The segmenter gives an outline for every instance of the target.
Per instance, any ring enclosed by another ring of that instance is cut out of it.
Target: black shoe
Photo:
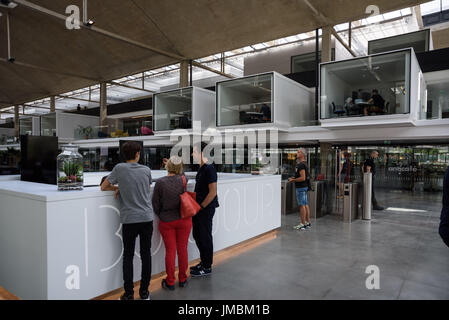
[[[141,291],[140,294],[140,299],[143,300],[150,300],[150,295],[149,291],[147,291],[143,293]]]
[[[192,272],[194,270],[198,270],[202,269],[202,265],[201,262],[195,266],[191,267],[190,268],[190,272]]]
[[[173,285],[168,285],[165,278],[164,280],[163,278],[162,283],[162,288],[172,291],[176,290],[175,289],[175,286]]]
[[[381,211],[385,210],[385,208],[380,206],[375,206],[374,205],[373,210]]]
[[[183,282],[179,282],[179,287],[184,288],[188,285],[188,280],[187,279]]]
[[[198,270],[191,270],[191,276],[194,277],[199,277],[211,275],[212,271],[212,269],[210,268],[202,268]]]
[[[130,294],[124,293],[120,298],[120,300],[134,300],[134,294]]]

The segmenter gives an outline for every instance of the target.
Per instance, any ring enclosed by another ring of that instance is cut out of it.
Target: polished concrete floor
[[[358,220],[349,225],[343,223],[335,216],[326,216],[315,221],[310,231],[298,231],[291,229],[298,221],[297,215],[288,215],[283,218],[282,226],[276,239],[270,241],[214,267],[212,276],[207,278],[191,279],[187,288],[183,289],[177,288],[172,292],[161,289],[152,293],[152,300],[173,299],[199,300],[204,299],[293,299],[297,300],[312,299],[449,299],[449,249],[442,242],[438,234],[438,229],[441,206],[441,194],[412,194],[407,192],[382,191],[378,193],[379,202],[384,206],[398,209],[379,212],[374,210],[371,222]],[[380,273],[380,290],[370,290],[366,289],[366,266],[378,265]]]

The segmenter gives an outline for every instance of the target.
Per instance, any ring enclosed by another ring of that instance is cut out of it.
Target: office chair
[[[342,106],[338,106],[338,108],[333,101],[332,104],[333,113],[337,115],[337,117],[339,117],[345,114],[346,114],[346,112]]]

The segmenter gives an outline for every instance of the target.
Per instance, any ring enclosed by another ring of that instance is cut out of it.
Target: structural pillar
[[[102,128],[102,132],[107,132],[107,89],[106,82],[102,82],[100,85],[100,125]]]
[[[189,86],[189,61],[187,60],[183,60],[185,61],[181,61],[180,66],[180,76],[179,87],[181,88]]]
[[[15,106],[14,109],[14,129],[15,137],[19,138],[19,106]]]
[[[322,28],[322,54],[321,61],[322,63],[329,62],[332,60],[331,51],[332,53],[332,37],[331,28],[333,27],[328,26]]]
[[[56,111],[55,98],[55,96],[51,96],[50,99],[50,112],[52,112],[52,113]]]

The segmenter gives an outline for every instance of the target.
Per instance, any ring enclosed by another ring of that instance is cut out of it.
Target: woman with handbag
[[[158,180],[154,188],[152,201],[154,212],[160,219],[159,226],[159,230],[162,236],[166,250],[165,264],[166,268],[167,278],[162,281],[162,288],[173,291],[175,288],[175,267],[176,253],[178,253],[179,275],[179,287],[185,287],[187,283],[188,254],[187,249],[189,236],[192,228],[192,217],[182,218],[181,211],[181,196],[185,194],[187,180],[182,173],[183,164],[179,157],[173,156],[167,162],[166,167],[168,175]]]

